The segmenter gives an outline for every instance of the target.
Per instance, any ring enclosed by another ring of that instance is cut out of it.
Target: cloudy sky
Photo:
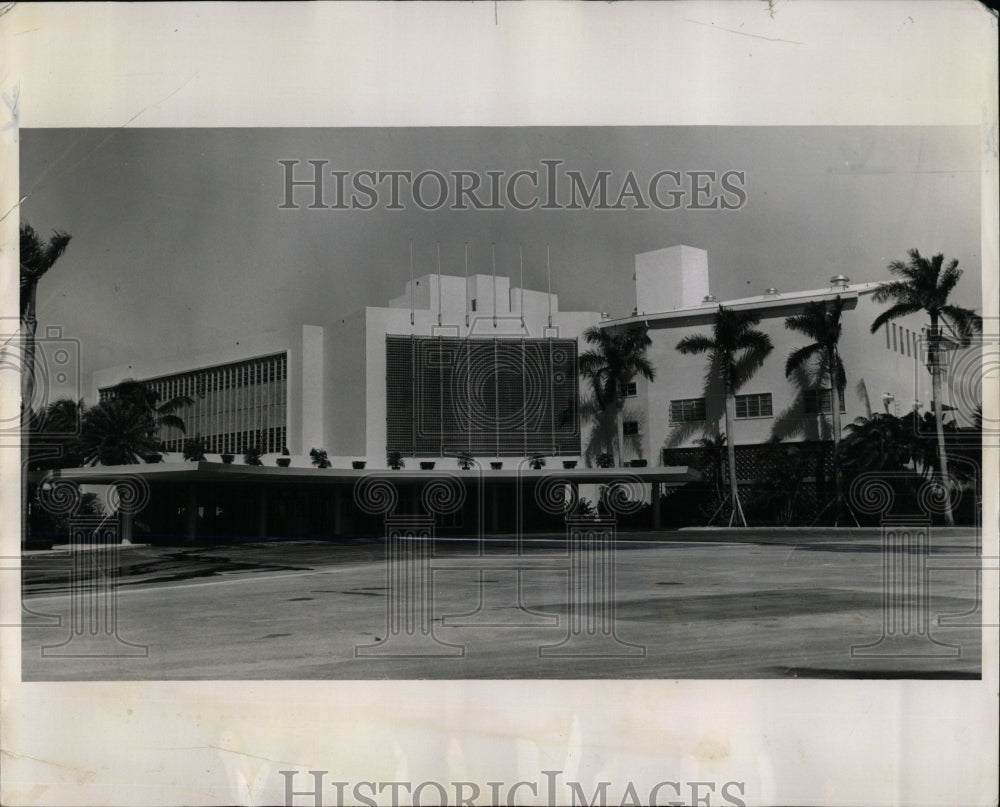
[[[633,254],[682,243],[708,250],[712,292],[722,299],[758,293],[768,285],[787,290],[824,286],[831,274],[844,273],[857,282],[884,278],[886,265],[912,247],[958,259],[966,272],[956,301],[979,308],[980,263],[980,132],[972,127],[631,127],[625,128],[202,129],[22,130],[20,155],[22,218],[43,232],[62,228],[74,237],[68,251],[39,287],[39,325],[57,324],[81,341],[85,390],[93,370],[140,358],[201,352],[238,341],[243,334],[301,323],[324,324],[364,306],[381,304],[400,293],[409,274],[407,245],[413,240],[417,274],[435,269],[435,242],[440,240],[445,272],[462,274],[463,243],[469,242],[471,270],[489,272],[490,242],[497,244],[498,273],[517,276],[517,246],[524,245],[526,285],[545,288],[544,247],[551,248],[553,284],[562,308],[629,313],[634,304]],[[308,194],[298,196],[302,209],[285,211],[282,159],[327,160],[333,170],[498,171],[539,170],[543,159],[558,159],[590,181],[601,171],[613,172],[608,185],[616,191],[630,170],[643,182],[660,171],[744,171],[746,202],[739,210],[458,210],[386,209],[387,197],[372,211],[307,210]]]

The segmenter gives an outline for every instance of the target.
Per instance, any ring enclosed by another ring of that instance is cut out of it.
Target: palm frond
[[[884,283],[877,288],[872,294],[873,301],[879,303],[883,303],[894,300],[900,303],[920,305],[919,297],[914,286],[904,281],[897,280]]]
[[[822,349],[821,345],[817,343],[813,343],[797,349],[790,353],[786,361],[785,368],[785,372],[786,378],[790,377],[797,371],[805,369],[806,365],[817,355],[821,353]]]
[[[964,347],[971,343],[971,338],[973,334],[982,332],[982,317],[970,309],[952,305],[943,305],[940,312],[945,323]]]
[[[870,329],[871,333],[875,333],[884,325],[889,322],[911,314],[919,312],[924,309],[920,304],[914,303],[899,303],[880,313],[873,322]]]
[[[692,334],[683,338],[677,343],[676,348],[679,352],[686,354],[696,354],[715,351],[716,346],[716,342],[709,337],[698,334]]]
[[[963,273],[958,267],[958,260],[952,260],[941,272],[937,280],[936,286],[941,303],[944,303],[957,284]]]

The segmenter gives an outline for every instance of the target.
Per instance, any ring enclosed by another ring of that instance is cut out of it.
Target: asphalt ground
[[[483,548],[466,540],[437,539],[427,580],[410,573],[408,597],[390,598],[389,570],[407,571],[387,562],[383,540],[278,541],[183,548],[129,547],[117,552],[113,565],[61,550],[23,556],[22,673],[24,680],[425,679],[762,678],[979,678],[981,666],[981,637],[975,533],[969,530],[934,530],[928,555],[912,551],[884,553],[879,530],[697,530],[655,534],[621,534],[613,555],[568,554],[564,536],[542,536],[526,542],[519,557],[513,539],[490,539]],[[887,558],[907,584],[887,593],[884,563]],[[570,587],[573,561],[592,570],[585,588]],[[423,603],[427,621],[421,623],[415,603]],[[927,586],[916,585],[925,562]]]

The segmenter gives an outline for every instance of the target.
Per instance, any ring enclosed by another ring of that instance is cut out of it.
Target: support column
[[[267,537],[268,533],[268,526],[267,522],[268,512],[268,490],[266,486],[263,486],[260,491],[258,499],[258,537],[263,539]]]
[[[496,535],[499,531],[499,483],[496,483],[491,486],[490,495],[490,532]]]
[[[334,536],[339,537],[342,535],[342,492],[340,484],[334,484],[334,507],[333,530]]]
[[[658,531],[661,527],[661,506],[660,485],[660,481],[653,481],[651,489],[651,504],[653,524],[653,528]]]
[[[186,538],[189,543],[194,543],[197,539],[198,502],[197,493],[197,488],[195,483],[189,483],[186,490],[186,506],[185,510],[186,524]]]
[[[120,508],[119,513],[119,520],[120,538],[121,544],[128,545],[132,544],[133,528],[133,514],[129,508]]]

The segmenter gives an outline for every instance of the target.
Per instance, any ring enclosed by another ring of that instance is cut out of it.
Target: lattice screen
[[[579,419],[577,415],[576,340],[564,339],[472,338],[387,336],[387,450],[410,456],[445,456],[467,451],[479,456],[524,456],[532,453],[574,455],[580,454]]]

